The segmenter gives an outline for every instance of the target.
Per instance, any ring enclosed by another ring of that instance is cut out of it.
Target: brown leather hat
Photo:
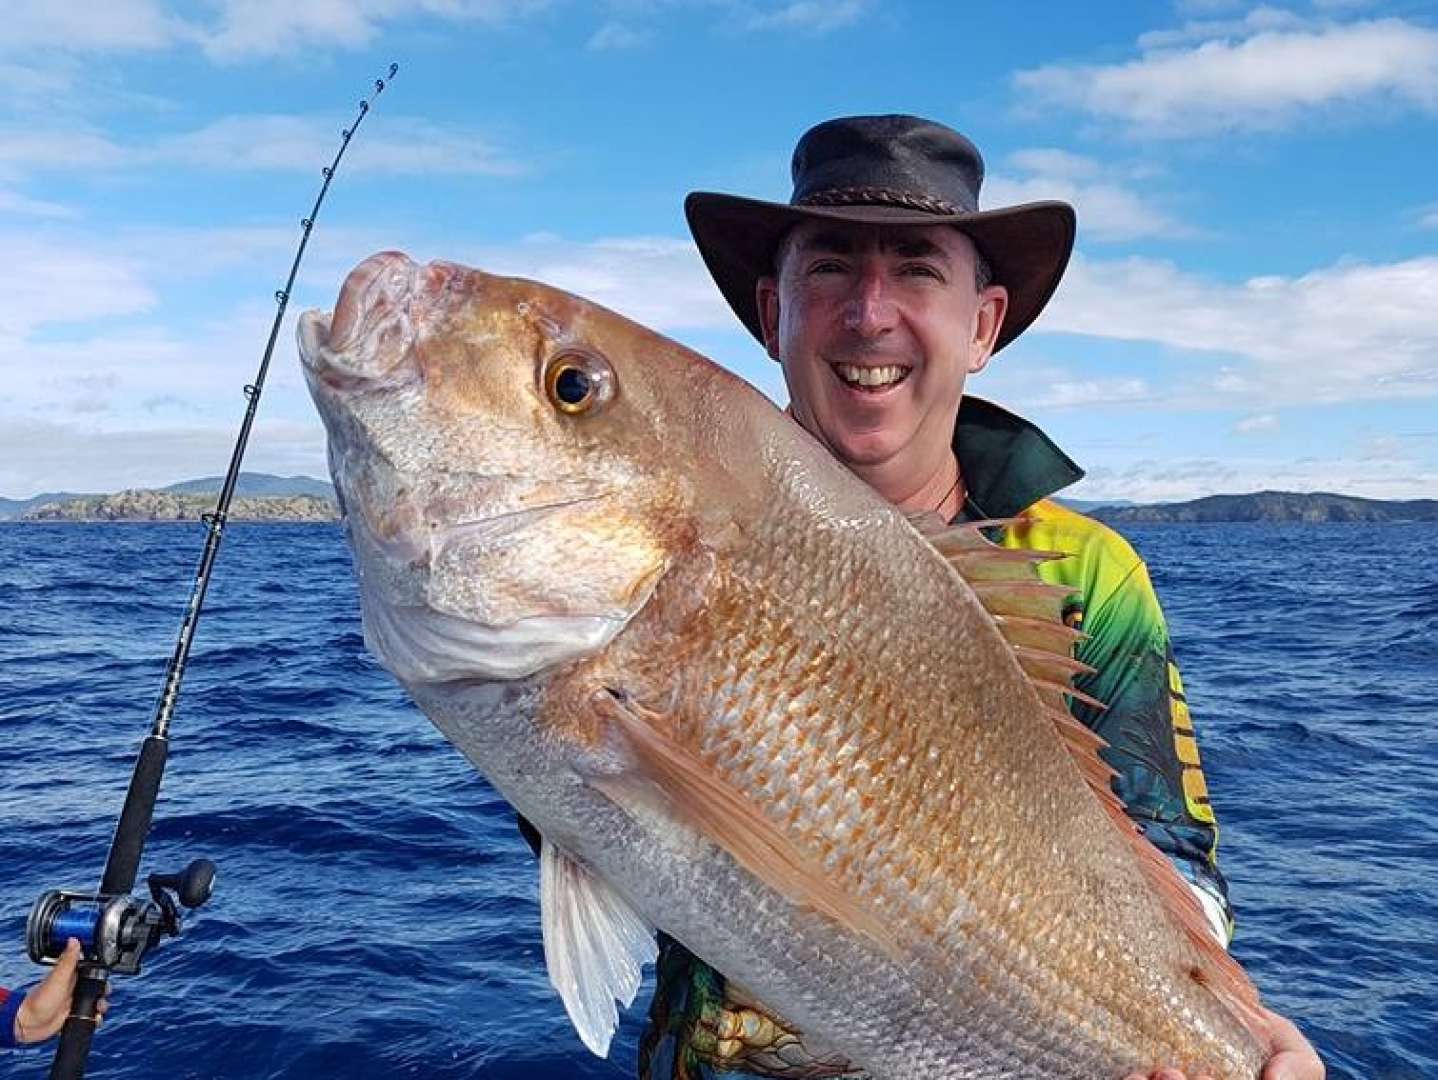
[[[977,201],[985,169],[979,152],[967,138],[943,125],[910,115],[840,117],[814,126],[799,139],[792,160],[793,193],[787,205],[706,191],[689,193],[684,209],[694,239],[718,287],[746,327],[763,342],[755,289],[758,278],[773,273],[773,259],[784,235],[802,220],[824,219],[889,224],[952,224],[968,235],[987,259],[995,281],[1007,287],[1010,302],[994,351],[1010,343],[1036,318],[1054,292],[1070,257],[1075,233],[1074,209],[1064,202],[1046,201],[981,211]]]

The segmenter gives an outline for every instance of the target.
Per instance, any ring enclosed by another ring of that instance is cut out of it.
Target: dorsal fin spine
[[[1084,637],[1062,623],[1062,603],[1074,590],[1040,581],[1035,566],[1056,554],[1049,552],[1016,558],[1013,551],[994,544],[982,536],[982,530],[1022,523],[1024,518],[975,522],[940,529],[930,521],[915,522],[917,528],[968,584],[1009,642],[1038,694],[1043,709],[1101,807],[1129,843],[1144,878],[1205,963],[1192,973],[1258,1041],[1267,1042],[1267,1023],[1259,1005],[1257,991],[1240,966],[1212,936],[1209,920],[1195,896],[1168,860],[1145,837],[1111,787],[1114,770],[1098,754],[1108,743],[1073,717],[1062,705],[1065,696],[1102,711],[1106,705],[1071,685],[1073,676],[1092,669],[1070,657],[1068,650]]]

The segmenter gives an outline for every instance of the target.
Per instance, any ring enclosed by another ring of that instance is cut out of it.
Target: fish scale
[[[957,769],[905,770],[903,765],[937,742],[950,742],[963,725],[937,681],[915,694],[897,663],[864,664],[858,657],[883,656],[871,644],[886,635],[876,618],[883,610],[852,604],[853,583],[864,576],[852,534],[826,551],[811,550],[830,534],[813,530],[798,538],[781,519],[769,534],[760,526],[744,555],[791,550],[812,568],[833,569],[818,578],[831,586],[819,603],[787,603],[771,566],[762,560],[739,561],[723,578],[736,584],[737,596],[713,599],[706,610],[717,614],[702,645],[685,649],[689,656],[712,657],[707,690],[684,695],[693,703],[672,734],[714,765],[729,783],[761,802],[786,779],[809,812],[785,824],[854,894],[870,896],[898,917],[925,912],[934,947],[976,959],[971,967],[992,973],[984,1003],[1003,998],[1012,1017],[1033,1011],[1031,985],[1042,984],[1045,1010],[1065,1017],[1071,1033],[1060,1041],[1027,1039],[1034,1052],[1059,1054],[1072,1065],[1080,1041],[1109,1042],[1085,1017],[1100,1008],[1100,996],[1082,994],[1082,982],[1066,983],[1039,964],[1023,941],[1029,930],[1021,923],[1009,934],[938,933],[936,924],[963,905],[978,912],[969,925],[1002,926],[1018,891],[1019,864],[1010,841],[1005,858],[978,859],[975,866],[945,854],[984,847],[982,824],[973,843],[965,845],[966,807],[983,804],[970,776]],[[867,775],[876,789],[858,792],[881,812],[863,815],[848,851],[837,841],[826,810],[838,787],[836,767],[843,759],[847,775]],[[896,584],[921,595],[946,595],[922,578],[949,574],[927,551],[892,544],[870,561],[892,568],[905,556],[914,567],[910,581]],[[618,671],[639,671],[638,661],[623,654],[626,646],[653,656],[657,643],[646,638],[642,622],[617,640],[606,663]],[[844,749],[860,745],[867,730],[887,734],[887,754],[868,744],[891,764],[856,771]],[[821,719],[806,739],[789,738],[790,702],[808,691],[811,715]],[[1030,814],[1022,832],[1036,838],[1050,834],[1038,812],[1044,801],[1014,799],[1013,815]],[[1013,743],[996,728],[978,731],[975,746],[996,762]],[[775,639],[795,642],[792,665],[818,682],[806,682],[786,665],[764,663]],[[992,648],[1005,647],[975,604],[973,628],[963,628],[962,640],[987,638]],[[1054,927],[1061,912],[1042,902],[1042,895],[1029,905],[1037,922]],[[975,894],[994,897],[993,910],[983,912],[956,882],[967,877]],[[990,791],[1016,790],[1002,767],[987,777]],[[969,1011],[978,1005],[950,982],[945,988]],[[1048,947],[1062,955],[1075,943],[1051,934]],[[947,787],[950,797],[937,803],[926,793]],[[940,758],[940,766],[966,759],[959,752]],[[894,816],[910,818],[904,829],[889,827]],[[836,610],[845,613],[832,625],[824,617]],[[704,681],[701,673],[686,672],[687,680]],[[776,744],[785,748],[778,756],[767,751]],[[1000,1042],[999,1021],[995,1021],[994,1044]],[[1075,798],[1087,797],[1076,781]],[[1055,773],[1064,762],[1055,752]]]
[[[328,316],[310,313],[299,326],[307,377],[326,424],[360,579],[367,642],[441,729],[545,836],[543,860],[564,860],[543,898],[547,954],[570,1015],[592,1048],[608,1043],[587,979],[596,977],[600,1014],[640,960],[602,915],[618,909],[668,932],[822,1047],[882,1078],[1115,1077],[1158,1063],[1198,1066],[1226,1080],[1256,1077],[1260,1053],[1226,1002],[1197,977],[1213,967],[1154,890],[1140,852],[1089,785],[1051,715],[1057,691],[1036,686],[986,607],[1008,602],[1029,619],[1043,604],[1009,584],[1015,570],[966,532],[926,539],[752,390],[696,355],[587,302],[546,287],[437,263],[418,273],[405,257],[387,252],[356,269],[336,305],[344,340],[331,348]],[[590,415],[550,406],[548,364],[577,365],[611,390]],[[982,598],[954,566],[983,577]],[[565,926],[587,926],[577,945]],[[1024,641],[1054,640],[1030,627]]]

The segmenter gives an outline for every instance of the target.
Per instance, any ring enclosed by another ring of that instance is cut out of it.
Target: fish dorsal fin
[[[1203,959],[1188,975],[1207,987],[1260,1043],[1268,1037],[1268,1025],[1259,1009],[1257,989],[1213,935],[1209,918],[1190,886],[1132,820],[1110,784],[1115,772],[1098,754],[1108,743],[1070,714],[1064,698],[1074,698],[1101,710],[1104,704],[1072,687],[1074,677],[1094,670],[1071,657],[1073,646],[1086,637],[1062,623],[1062,605],[1073,589],[1045,584],[1037,576],[1036,564],[1064,556],[1059,553],[1003,548],[987,540],[980,530],[1013,522],[978,522],[944,527],[933,514],[910,516],[910,522],[969,584],[1011,645],[1075,764],[1108,817],[1128,842],[1146,881]]]
[[[908,515],[908,520],[965,580],[1013,647],[1018,660],[1046,702],[1053,702],[1055,691],[1068,687],[1074,675],[1090,673],[1092,669],[1072,658],[1072,647],[1085,636],[1062,623],[1063,603],[1074,591],[1068,587],[1047,584],[1037,577],[1036,564],[1065,557],[1064,553],[1004,548],[985,539],[982,529],[1007,525],[1012,521],[990,521],[947,525],[933,512]],[[1062,692],[1075,694],[1071,687]]]
[[[665,718],[634,700],[604,692],[596,699],[598,708],[614,721],[636,756],[644,780],[658,787],[674,814],[726,851],[741,866],[798,905],[821,912],[852,931],[867,936],[892,956],[901,955],[892,931],[867,905],[838,886],[817,858],[807,852],[705,762],[665,734]],[[589,781],[620,804],[627,803],[629,779],[595,778]]]
[[[595,1054],[605,1058],[618,1021],[617,1001],[627,1007],[633,1000],[641,984],[643,965],[653,961],[657,953],[654,933],[637,911],[608,884],[546,839],[542,842],[540,878],[541,921],[548,973],[582,1042]]]

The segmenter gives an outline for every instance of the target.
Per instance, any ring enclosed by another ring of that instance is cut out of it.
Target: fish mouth
[[[332,313],[313,311],[302,313],[297,328],[301,361],[310,384],[320,390],[345,391],[364,389],[417,377],[416,348],[420,339],[452,305],[450,294],[468,289],[473,271],[449,262],[434,261],[421,266],[400,251],[382,251],[364,260],[346,276]]]
[[[387,376],[411,353],[416,335],[412,307],[421,268],[401,252],[385,251],[367,258],[346,276],[332,314],[316,311],[302,313],[297,330],[302,365],[311,383],[334,390],[349,390]]]

